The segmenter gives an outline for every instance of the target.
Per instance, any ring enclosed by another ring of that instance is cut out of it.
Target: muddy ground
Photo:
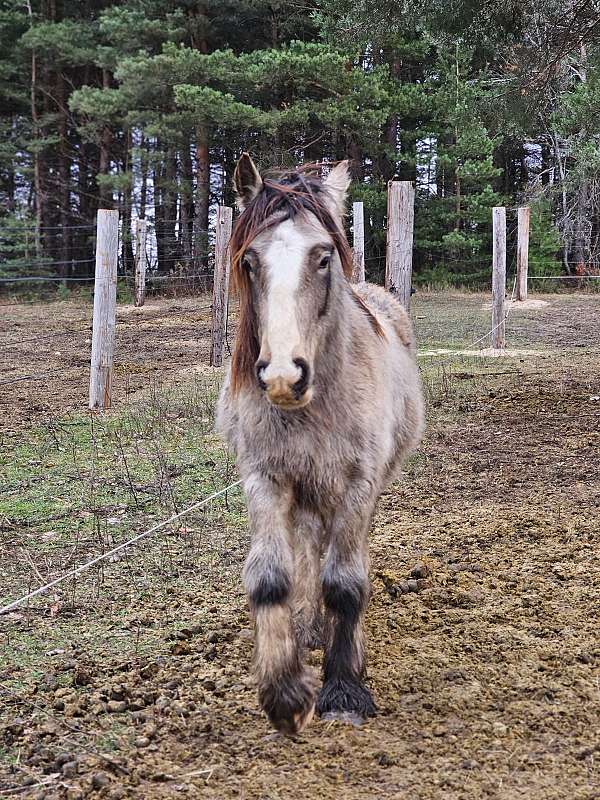
[[[547,296],[548,307],[511,311],[508,328],[509,345],[535,354],[506,360],[451,356],[421,358],[429,412],[427,438],[399,481],[382,497],[371,535],[373,595],[368,614],[369,680],[380,714],[360,728],[317,721],[295,740],[273,733],[259,711],[249,671],[253,635],[238,577],[247,543],[241,499],[234,497],[125,559],[108,565],[80,585],[65,587],[0,621],[3,648],[0,670],[0,796],[42,798],[210,798],[216,800],[362,800],[366,798],[580,800],[600,797],[600,313],[598,295]],[[87,441],[72,434],[84,421],[88,351],[69,336],[50,339],[49,352],[26,340],[43,330],[48,336],[71,324],[86,337],[87,309],[67,303],[17,310],[2,316],[2,380],[59,369],[58,377],[0,385],[3,426],[1,463],[9,478],[0,517],[5,599],[97,551],[111,525],[126,538],[175,504],[207,493],[214,471],[225,481],[229,473],[207,427],[192,438],[204,438],[202,471],[185,432],[198,417],[201,400],[151,415],[163,427],[151,440],[144,397],[157,395],[156,383],[175,383],[182,398],[195,371],[204,376],[209,318],[197,300],[163,301],[141,311],[123,308],[112,428],[92,439],[103,481],[120,488],[109,500],[85,499],[91,471],[83,456]],[[430,295],[416,296],[413,311],[423,350],[466,348],[490,323],[482,295]],[[141,457],[159,442],[169,452],[159,480]],[[113,443],[119,440],[133,473],[128,486]],[[403,592],[417,564],[428,575],[415,591]],[[75,518],[82,537],[73,557]],[[308,657],[316,670],[322,656],[317,650]],[[87,522],[99,523],[96,541]],[[52,497],[43,494],[44,483],[52,483]]]

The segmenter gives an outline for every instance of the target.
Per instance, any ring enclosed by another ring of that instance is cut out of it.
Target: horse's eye
[[[249,258],[245,257],[244,257],[242,261],[242,266],[246,271],[251,273],[253,271],[253,267],[252,263]]]
[[[331,259],[331,254],[330,256],[329,254],[322,257],[319,263],[319,269],[322,269],[321,270],[325,269],[329,266]]]

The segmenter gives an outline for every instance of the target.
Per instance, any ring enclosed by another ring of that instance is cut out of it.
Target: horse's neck
[[[340,393],[351,378],[353,371],[358,367],[353,362],[351,349],[352,338],[360,327],[360,319],[361,313],[352,298],[351,291],[346,287],[336,295],[335,300],[332,304],[329,312],[331,316],[326,337],[323,342],[315,365],[316,377],[320,386],[320,394],[324,401],[333,397],[339,402]]]

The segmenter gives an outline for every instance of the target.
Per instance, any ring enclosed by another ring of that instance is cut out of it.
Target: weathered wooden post
[[[516,300],[523,301],[527,300],[528,288],[528,258],[529,242],[530,220],[530,207],[520,207],[518,210],[518,230],[517,255]]]
[[[97,215],[96,254],[91,360],[89,406],[90,410],[102,410],[110,407],[113,363],[115,343],[117,270],[118,250],[118,233],[119,215],[117,210],[99,210]]]
[[[220,367],[223,361],[227,311],[230,263],[230,255],[228,246],[231,235],[233,213],[232,208],[225,206],[219,206],[217,211],[215,249],[215,262],[213,288],[211,344],[210,365]]]
[[[145,299],[145,286],[147,259],[146,254],[146,233],[147,225],[145,219],[136,219],[136,240],[135,263],[134,292],[134,303],[136,307],[140,307],[144,305]]]
[[[410,181],[388,181],[386,265],[385,288],[396,295],[403,306],[408,310],[410,305],[412,274],[412,259],[414,215],[414,188]]]
[[[359,283],[365,281],[365,264],[364,241],[364,207],[362,202],[353,202],[353,262],[352,283]]]
[[[491,341],[493,349],[505,349],[505,317],[506,265],[506,209],[502,207],[493,207],[493,239],[492,294],[492,326]]]

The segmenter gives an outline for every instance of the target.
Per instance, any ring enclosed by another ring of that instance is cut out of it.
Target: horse
[[[234,183],[240,212],[230,240],[232,289],[239,297],[239,323],[229,368],[217,404],[217,428],[233,449],[246,498],[251,541],[242,576],[255,627],[254,663],[259,703],[273,726],[284,734],[297,735],[317,713],[325,719],[339,718],[358,724],[377,711],[366,683],[363,620],[370,594],[368,545],[367,536],[379,495],[396,476],[405,457],[419,445],[424,425],[424,406],[411,321],[402,306],[381,287],[367,283],[351,284],[352,256],[343,228],[344,202],[350,181],[347,161],[333,167],[324,181],[304,167],[275,178],[262,177],[246,152],[235,166]],[[307,647],[324,649],[322,685],[317,695],[317,680],[303,662]]]

